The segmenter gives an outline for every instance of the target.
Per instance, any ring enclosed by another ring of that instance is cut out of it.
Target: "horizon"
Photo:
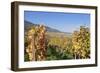
[[[90,14],[76,13],[69,13],[55,12],[49,12],[35,11],[24,11],[24,20],[35,24],[44,24],[44,26],[51,27],[49,28],[55,29],[62,32],[67,32],[71,33],[76,30],[80,28],[80,26],[83,26],[90,27]]]

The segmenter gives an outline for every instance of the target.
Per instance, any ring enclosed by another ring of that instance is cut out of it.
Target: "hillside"
[[[29,30],[27,29],[33,26],[39,26],[39,24],[35,24],[28,21],[24,21],[24,26],[25,30]],[[51,28],[47,26],[45,26],[47,30],[47,31],[52,32],[61,32],[59,30],[52,28]]]
[[[54,36],[63,37],[61,36],[65,37],[67,37],[65,36],[69,37],[73,34],[66,32],[62,32],[59,30],[46,26],[45,25],[47,33],[46,34],[52,37]],[[28,21],[24,21],[24,28],[26,32],[30,27],[35,26],[39,26],[39,24],[35,24]]]

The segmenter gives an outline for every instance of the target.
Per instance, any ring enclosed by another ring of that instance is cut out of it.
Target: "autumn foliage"
[[[71,36],[70,37],[66,35],[66,36],[56,36],[56,35],[52,37],[52,36],[49,35],[53,35],[55,34],[50,34],[50,32],[47,32],[45,26],[41,25],[38,26],[30,27],[30,29],[26,32],[25,33],[25,45],[24,43],[25,47],[25,61],[38,61],[53,60],[62,60],[67,59],[65,60],[70,59],[85,59],[90,58],[90,33],[89,28],[88,28],[84,26],[80,26],[80,29],[73,32]],[[60,35],[60,33],[58,34]]]

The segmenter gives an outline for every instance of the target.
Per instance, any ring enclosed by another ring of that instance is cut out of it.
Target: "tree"
[[[42,25],[37,26],[35,28],[35,26],[30,28],[25,34],[25,38],[24,36],[25,40],[25,59],[29,58],[29,61],[36,61],[45,60],[46,58],[46,54],[45,41],[45,32],[46,30],[44,26]],[[27,61],[27,60],[26,59],[26,61]]]
[[[85,26],[80,26],[80,30],[78,31],[74,31],[72,40],[73,44],[73,54],[75,59],[81,59],[90,58],[90,35],[89,28],[83,27]]]

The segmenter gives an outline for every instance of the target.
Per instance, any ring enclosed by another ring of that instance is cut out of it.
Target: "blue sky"
[[[78,13],[69,13],[55,12],[42,12],[38,11],[40,12],[36,11],[24,11],[24,20],[26,20],[36,24],[43,24],[52,28],[57,29],[64,32],[71,32],[71,33],[76,30],[80,28],[79,27],[83,25],[84,27],[84,25],[88,27],[90,26],[90,14],[86,14],[80,13],[82,14]]]

